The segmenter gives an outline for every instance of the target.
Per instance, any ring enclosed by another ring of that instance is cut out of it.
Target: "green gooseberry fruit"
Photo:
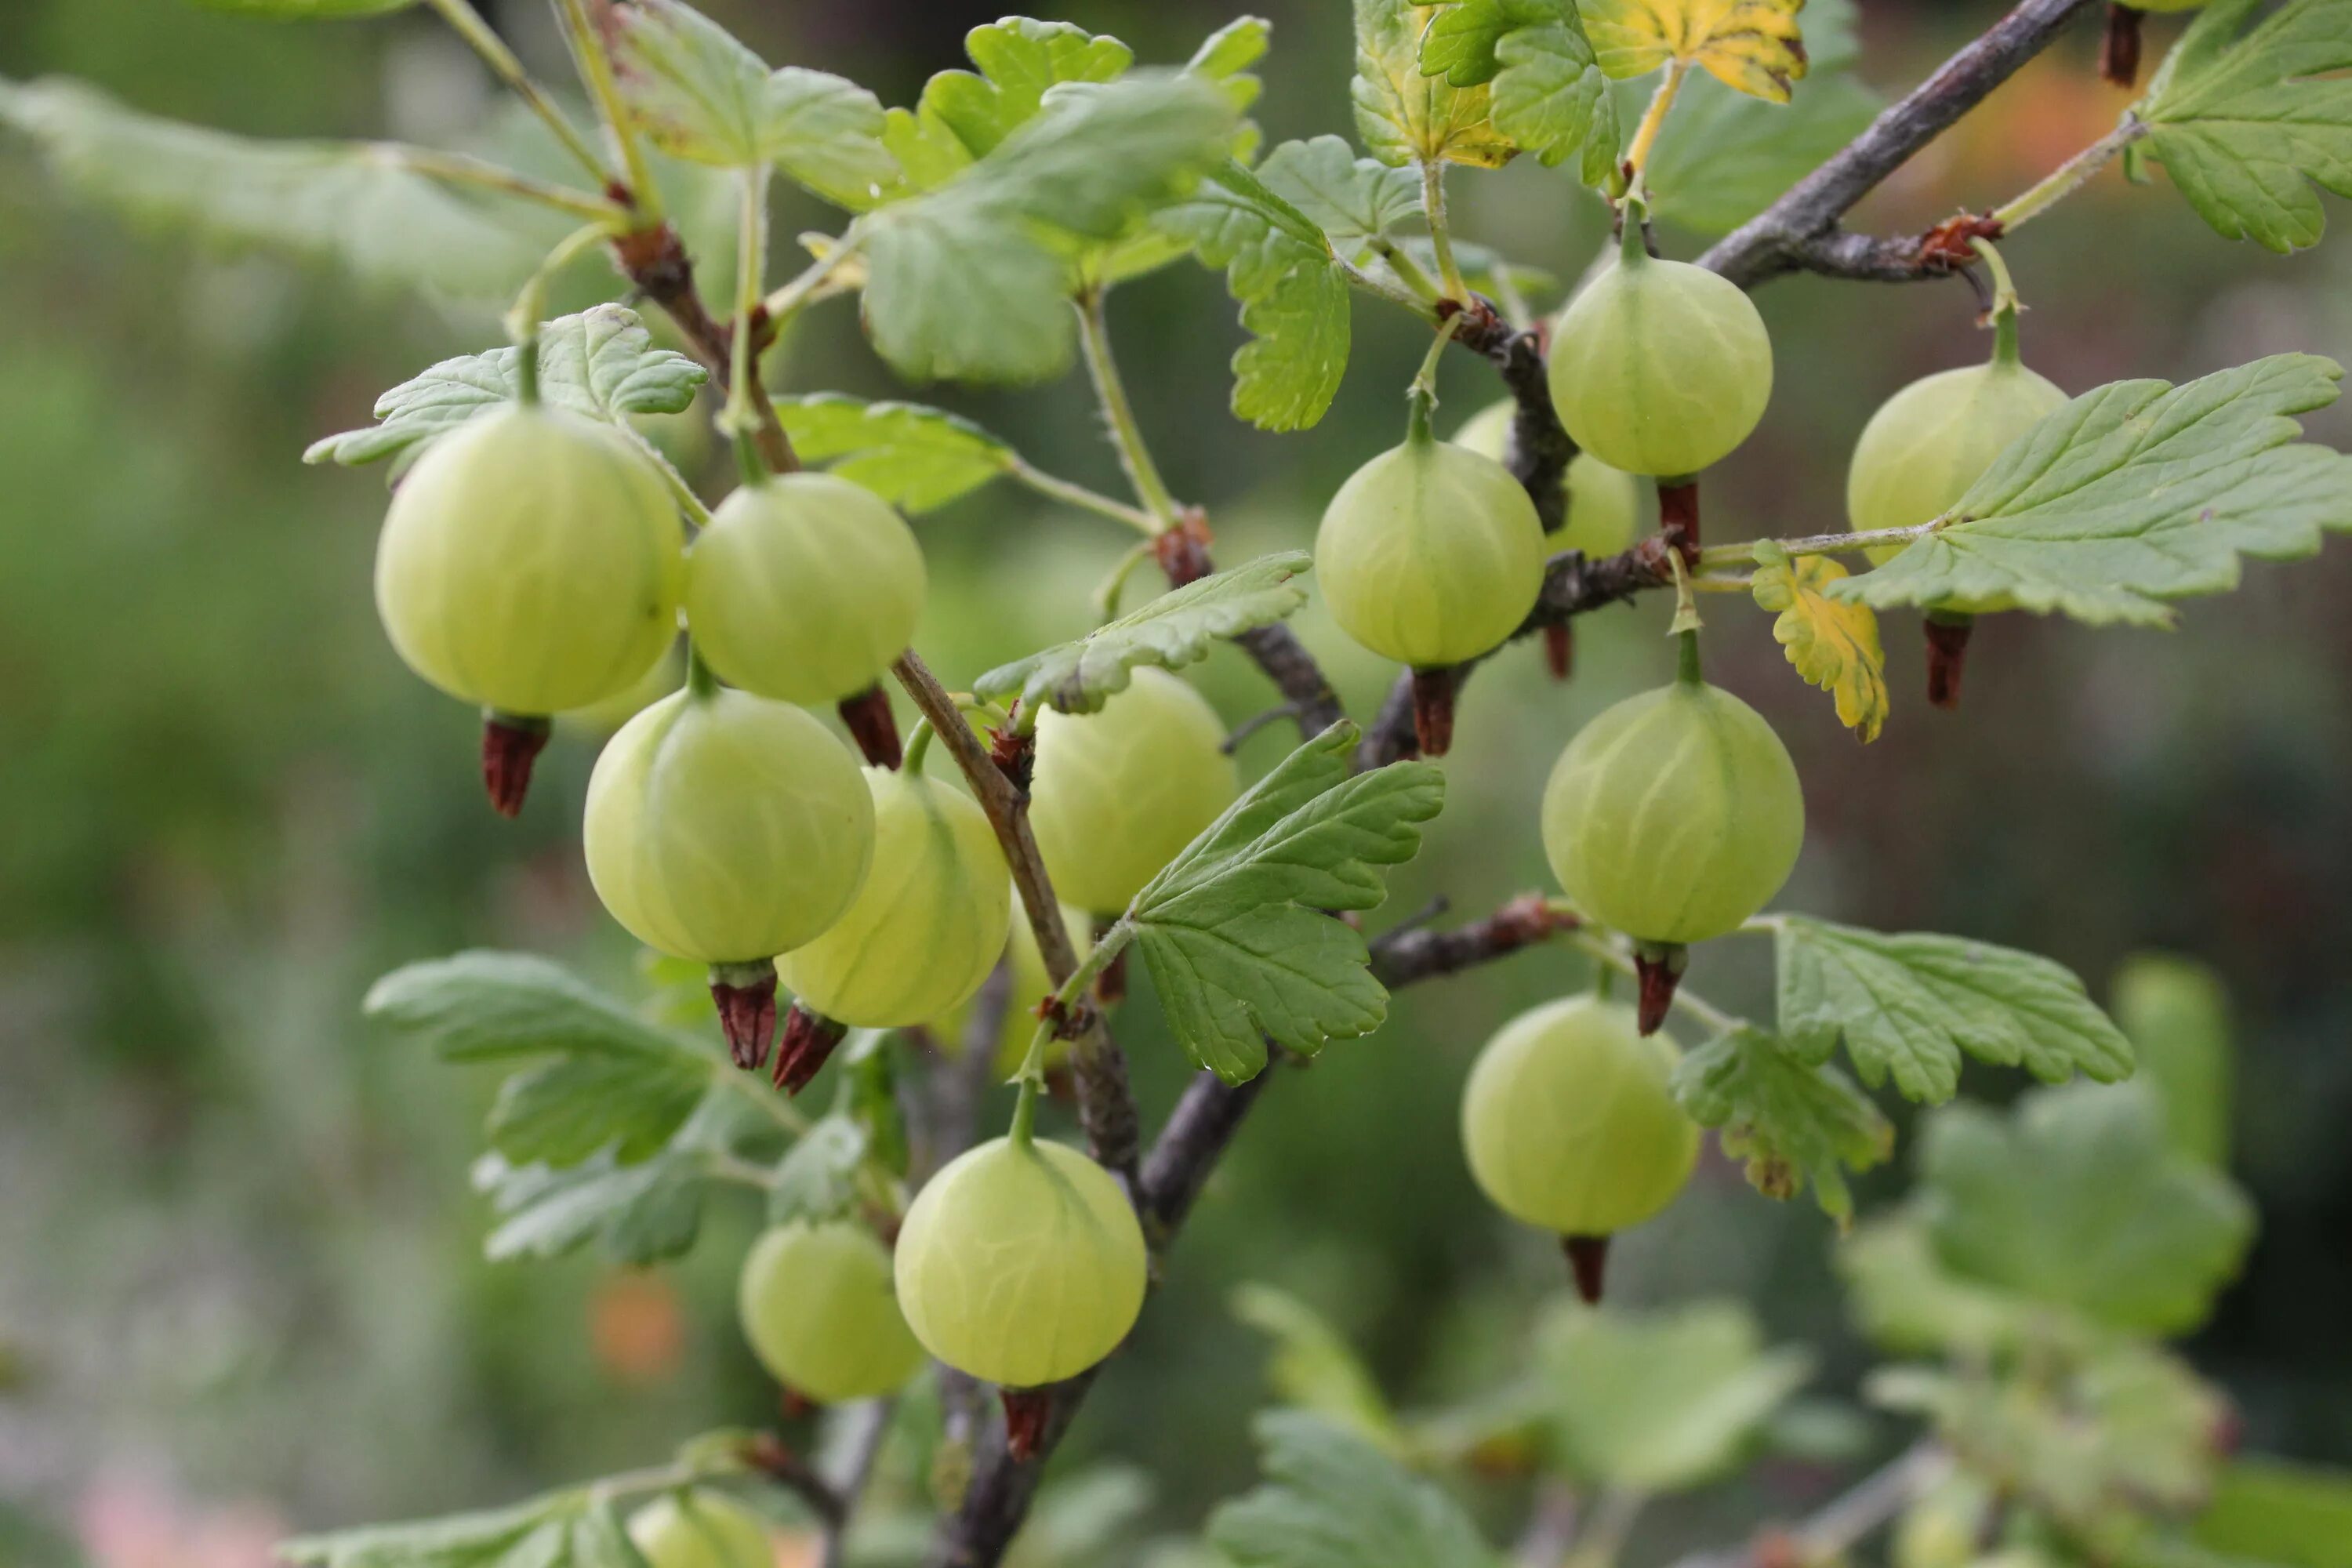
[[[1585,994],[1537,1007],[1510,1021],[1483,1047],[1467,1080],[1462,1103],[1462,1135],[1473,1177],[1490,1201],[1514,1218],[1569,1237],[1604,1237],[1653,1217],[1678,1194],[1696,1166],[1700,1131],[1675,1100],[1669,1084],[1679,1053],[1665,1035],[1640,1036],[1633,1008]]]
[[[875,843],[873,802],[856,760],[824,726],[801,709],[728,689],[689,688],[643,710],[607,742],[591,774],[584,814],[583,846],[590,879],[608,911],[641,942],[670,955],[712,964],[754,963],[797,948],[824,931],[848,909],[866,879]]]
[[[1008,1077],[1020,1066],[1037,1023],[1036,1004],[1055,990],[1016,888],[1009,897],[1008,937],[1003,953],[1011,972],[998,1036],[995,1067]],[[928,1026],[937,1044],[950,1057],[961,1055],[971,1018],[970,998],[932,1018]],[[1057,906],[1066,932],[1080,963],[1090,953],[1093,944],[1093,920],[1086,911],[1066,902]],[[1074,1042],[1055,1037],[1048,1042],[1045,1061],[1049,1068],[1066,1058]]]
[[[1560,528],[1546,535],[1546,547],[1553,552],[1574,550],[1589,556],[1612,555],[1629,547],[1642,530],[1639,484],[1634,476],[1611,467],[1590,453],[1580,451],[1570,463],[1566,477],[1566,521]],[[1487,406],[1465,424],[1454,437],[1455,444],[1500,462],[1505,461],[1517,404],[1506,398]]]
[[[871,868],[854,902],[826,931],[778,962],[779,977],[805,1005],[837,1022],[857,1026],[893,1027],[914,1025],[963,1003],[980,987],[1005,946],[1011,888],[1010,873],[985,813],[968,795],[918,772],[867,768],[864,774],[873,798],[874,851]]]
[[[637,1510],[628,1521],[627,1534],[650,1568],[773,1568],[774,1550],[766,1521],[741,1503],[718,1491],[698,1488],[683,1493],[667,1493]]]
[[[593,738],[607,737],[652,702],[678,691],[684,686],[687,662],[682,647],[674,642],[646,672],[625,688],[593,703],[556,715],[558,725],[570,732]]]
[[[1744,291],[1724,279],[1697,266],[1650,258],[1643,246],[1639,210],[1628,209],[1620,258],[1571,301],[1555,329],[1549,370],[1552,395],[1563,424],[1579,447],[1622,471],[1671,479],[1695,475],[1729,454],[1755,429],[1769,400],[1773,379],[1772,346],[1762,319]]]
[[[1426,395],[1416,394],[1411,431],[1403,443],[1364,464],[1333,496],[1321,520],[1316,544],[1316,578],[1334,618],[1353,639],[1376,653],[1420,669],[1459,664],[1492,649],[1519,627],[1541,592],[1546,555],[1540,520],[1524,488],[1495,459],[1431,437]]]
[[[934,1357],[971,1376],[1013,1389],[1032,1388],[1069,1378],[1102,1361],[1123,1340],[1139,1314],[1147,1280],[1146,1246],[1132,1207],[1116,1180],[1076,1150],[1048,1142],[1008,1137],[981,1144],[950,1163],[925,1184],[906,1214],[895,1250],[898,1302],[915,1335]]]
[[[744,485],[721,502],[688,558],[687,616],[698,651],[723,680],[760,695],[815,707],[867,690],[908,645],[925,600],[927,573],[912,531],[889,505],[859,485],[824,472],[798,472]]]
[[[1134,670],[1131,684],[1092,714],[1066,714],[1048,707],[1037,719],[1030,823],[1058,897],[1093,913],[1121,914],[1142,887],[1238,798],[1239,780],[1234,763],[1222,750],[1226,730],[1213,707],[1186,682],[1164,670],[1148,667]]]
[[[1685,944],[1725,934],[1759,911],[1780,890],[1793,868],[1803,838],[1804,811],[1801,784],[1787,750],[1766,721],[1743,700],[1698,679],[1693,653],[1682,679],[1615,704],[1583,727],[1563,751],[1549,780],[1541,808],[1542,837],[1549,863],[1570,898],[1588,915],[1647,944]]]
[[[746,1338],[763,1366],[784,1386],[820,1403],[836,1404],[889,1394],[904,1385],[922,1364],[923,1353],[896,1303],[892,1256],[870,1230],[845,1219],[814,1224],[793,1221],[762,1235],[747,1256],[739,1281],[738,1311]]]
[[[507,714],[535,717],[586,706],[628,688],[656,664],[674,639],[685,572],[677,510],[657,472],[619,437],[588,419],[542,405],[510,405],[477,416],[432,444],[397,488],[379,537],[374,591],[383,625],[401,658],[432,685],[463,700]]]

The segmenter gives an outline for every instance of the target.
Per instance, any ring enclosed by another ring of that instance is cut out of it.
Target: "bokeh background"
[[[729,1291],[754,1215],[725,1209],[685,1263],[635,1275],[596,1260],[488,1266],[467,1173],[490,1085],[370,1034],[357,1001],[378,972],[469,944],[548,951],[629,987],[635,958],[581,874],[576,815],[593,742],[560,738],[520,824],[485,811],[473,775],[474,718],[406,674],[374,626],[367,582],[382,479],[299,463],[310,439],[365,422],[373,395],[433,360],[497,341],[494,313],[365,291],[343,279],[131,231],[55,188],[24,144],[0,139],[0,1562],[249,1568],[282,1531],[481,1505],[654,1457],[703,1426],[769,1417],[773,1395],[734,1333]],[[1812,832],[1787,903],[1841,920],[1974,935],[2053,954],[2100,989],[2125,953],[2157,945],[2210,960],[2233,989],[2242,1059],[2235,1166],[2263,1210],[2250,1269],[2190,1352],[2233,1394],[2255,1447],[2307,1458],[2352,1460],[2352,547],[2313,563],[2250,568],[2240,593],[2189,605],[2174,632],[2094,632],[2008,616],[1979,630],[1959,713],[1926,709],[1913,623],[1888,623],[1897,710],[1881,742],[1861,748],[1781,661],[1761,613],[1711,600],[1711,673],[1772,717],[1805,775]],[[1237,1282],[1274,1281],[1328,1311],[1404,1401],[1444,1397],[1508,1373],[1528,1315],[1558,1289],[1557,1256],[1477,1202],[1458,1154],[1454,1101],[1473,1049],[1510,1012],[1580,983],[1576,960],[1542,952],[1403,995],[1388,1027],[1277,1085],[1217,1178],[1133,1347],[1114,1364],[1073,1447],[1146,1471],[1155,1527],[1181,1531],[1248,1481],[1264,1345],[1227,1308]],[[2006,247],[2028,300],[2027,356],[2073,392],[2126,375],[2183,379],[2288,348],[2352,359],[2352,214],[2335,203],[2332,246],[2286,260],[2219,240],[2171,194],[2110,175]],[[423,14],[341,27],[273,28],[155,0],[14,0],[0,8],[0,76],[73,73],[146,109],[247,132],[464,141],[495,105],[474,61]],[[1400,431],[1400,393],[1427,339],[1402,315],[1360,303],[1357,359],[1332,416],[1306,435],[1260,435],[1225,412],[1233,310],[1218,279],[1188,263],[1121,291],[1112,318],[1143,421],[1177,491],[1209,507],[1226,562],[1308,542],[1324,497]],[[1763,429],[1708,487],[1712,539],[1839,526],[1844,458],[1868,411],[1906,379],[1982,353],[1967,289],[1791,280],[1763,290],[1781,379]],[[1444,816],[1390,906],[1400,914],[1443,892],[1466,915],[1546,881],[1532,805],[1549,761],[1585,716],[1668,669],[1660,603],[1583,622],[1578,679],[1554,688],[1523,647],[1468,689]],[[1635,1302],[1730,1293],[1823,1357],[1815,1394],[1847,1401],[1869,1356],[1843,1320],[1819,1213],[1765,1203],[1713,1155],[1682,1204],[1620,1246],[1616,1285]],[[919,647],[951,681],[1088,625],[1087,594],[1127,542],[1115,528],[1000,489],[925,521],[936,598]],[[2112,124],[2124,98],[2095,81],[2087,29],[2026,71],[1871,201],[1857,221],[1889,232],[2005,199]],[[771,58],[843,72],[904,103],[997,6],[981,0],[714,0],[709,9]],[[1572,280],[1600,241],[1601,215],[1561,177],[1530,165],[1454,179],[1461,232]],[[1348,9],[1334,0],[1266,0],[1276,39],[1257,114],[1274,140],[1347,129]],[[1003,432],[1043,466],[1116,490],[1118,477],[1081,384],[922,394]],[[1863,76],[1899,91],[2001,8],[1987,0],[1869,0]],[[1645,1523],[1635,1560],[1718,1540],[1828,1484],[1817,1467],[1781,1462]],[[1067,0],[1047,13],[1129,40],[1145,60],[1181,60],[1224,12],[1131,0]],[[827,306],[778,360],[782,385],[890,393],[847,308]],[[1147,999],[1120,1021],[1150,1112],[1184,1076]],[[1703,952],[1691,983],[1734,1008],[1769,1005],[1762,951]],[[1311,609],[1299,625],[1362,715],[1388,678]],[[1262,679],[1227,649],[1198,679],[1235,721],[1270,703]],[[561,64],[541,5],[487,7],[551,77]],[[1465,417],[1497,391],[1466,354],[1446,367],[1447,416]],[[1903,1156],[1863,1185],[1864,1212],[1906,1184]],[[1964,1092],[2005,1097],[2015,1077],[1972,1068]],[[2342,408],[2313,420],[2316,438],[2352,446]],[[1262,770],[1285,744],[1270,731],[1242,753]],[[781,234],[824,216],[780,207]]]

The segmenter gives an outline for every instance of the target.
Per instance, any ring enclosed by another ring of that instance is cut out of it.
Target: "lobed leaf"
[[[1229,292],[1242,303],[1241,321],[1253,338],[1234,355],[1233,413],[1264,429],[1282,431],[1312,426],[1328,409],[1347,367],[1351,338],[1350,288],[1328,239],[1311,219],[1236,163],[1210,174],[1192,195],[1158,215],[1159,226],[1186,240],[1205,265],[1225,268]]]
[[[821,1221],[849,1213],[856,1201],[856,1173],[867,1158],[872,1138],[866,1125],[854,1116],[837,1112],[823,1118],[803,1132],[776,1168],[769,1191],[768,1222],[777,1226],[795,1220]]]
[[[1359,141],[1378,161],[1390,166],[1449,162],[1481,167],[1500,167],[1518,150],[1492,122],[1492,87],[1483,84],[1458,88],[1441,77],[1424,76],[1421,54],[1422,41],[1442,6],[1408,4],[1406,0],[1355,0],[1356,73],[1350,89]]]
[[[1138,894],[1121,922],[1134,932],[1173,1032],[1195,1061],[1230,1082],[1246,1081],[1266,1065],[1267,1041],[1311,1056],[1329,1039],[1368,1034],[1385,1018],[1387,993],[1370,973],[1368,950],[1360,933],[1328,911],[1374,908],[1386,895],[1380,868],[1408,861],[1420,847],[1420,826],[1443,808],[1444,776],[1434,765],[1412,761],[1353,774],[1356,727],[1343,721],[1301,746],[1213,823]]]
[[[1554,1460],[1580,1481],[1648,1495],[1688,1489],[1716,1478],[1736,1464],[1770,1417],[1811,1374],[1811,1357],[1801,1349],[1767,1350],[1754,1318],[1736,1302],[1714,1302],[1644,1316],[1569,1306],[1550,1315],[1538,1333],[1537,1359]]]
[[[1782,104],[1790,100],[1794,82],[1807,74],[1808,61],[1797,17],[1806,0],[1579,0],[1586,29],[1604,73],[1618,79],[1643,76],[1673,61],[1701,68],[1727,86],[1754,97]]]
[[[1234,108],[1214,82],[1192,76],[1136,76],[1108,85],[1067,84],[1052,90],[1040,111],[978,160],[927,193],[884,206],[860,222],[871,268],[864,297],[866,328],[882,355],[908,377],[1034,380],[1058,373],[1071,359],[1075,333],[1069,302],[1080,253],[1126,237],[1152,213],[1182,196],[1223,159],[1238,121]]]
[[[1313,558],[1301,551],[1269,555],[1181,587],[1073,642],[1059,645],[984,673],[973,684],[974,694],[993,700],[1016,695],[1032,709],[1047,705],[1065,712],[1093,712],[1129,684],[1133,669],[1145,664],[1172,670],[1207,657],[1212,642],[1282,620],[1304,605],[1307,592],[1293,580],[1309,569]]]
[[[2007,1352],[2034,1336],[2048,1337],[2053,1315],[2046,1305],[1952,1273],[1938,1258],[1921,1216],[1906,1209],[1865,1222],[1839,1244],[1834,1261],[1845,1287],[1848,1310],[1862,1331],[1880,1348],[1897,1354],[1922,1355],[1955,1352],[1969,1357],[1984,1357]]]
[[[278,1554],[287,1562],[327,1568],[487,1568],[541,1552],[546,1552],[551,1564],[568,1536],[571,1519],[583,1504],[576,1494],[558,1494],[508,1507],[412,1522],[373,1526],[289,1540],[278,1545]]]
[[[631,120],[660,151],[688,162],[746,169],[771,163],[807,189],[855,212],[871,207],[898,175],[898,165],[883,144],[884,110],[872,93],[840,77],[795,67],[773,69],[722,27],[680,0],[627,0],[604,12],[616,77]]]
[[[1867,1097],[1834,1068],[1808,1062],[1775,1037],[1745,1026],[1718,1037],[1684,1058],[1673,1079],[1675,1096],[1687,1112],[1704,1126],[1717,1128],[1726,1154],[1745,1159],[1748,1180],[1768,1196],[1786,1200],[1810,1181],[1820,1206],[1843,1227],[1852,1221],[1853,1203],[1844,1171],[1861,1172],[1884,1162],[1892,1152],[1893,1129]]]
[[[2301,443],[2295,416],[2333,404],[2343,372],[2331,360],[2282,353],[2175,387],[2156,380],[2116,383],[2089,393],[2043,418],[2002,454],[1939,525],[1877,570],[1830,585],[1831,596],[1883,609],[1895,605],[1988,604],[2064,614],[2092,624],[2167,625],[2170,600],[2234,588],[2242,555],[2282,560],[2315,553],[2325,531],[2352,531],[2352,458]]]
[[[594,1240],[613,1261],[635,1268],[683,1254],[692,1247],[698,1231],[708,1179],[700,1159],[667,1152],[633,1165],[622,1165],[609,1154],[600,1154],[565,1169],[537,1163],[517,1165],[491,1152],[476,1163],[472,1180],[502,1221],[485,1241],[485,1256],[492,1261],[559,1257]]]
[[[259,249],[341,267],[373,287],[425,288],[470,299],[509,300],[574,221],[514,196],[465,195],[414,171],[401,148],[382,143],[256,140],[142,114],[82,84],[51,79],[23,85],[0,79],[0,122],[32,137],[65,182],[137,223],[186,233],[230,250]]]
[[[1958,1275],[2079,1311],[2115,1329],[2144,1333],[2175,1333],[2202,1321],[2219,1288],[2234,1274],[2253,1232],[2254,1214],[2243,1194],[2226,1177],[2169,1146],[2158,1106],[2143,1089],[2075,1085],[2034,1091],[2008,1117],[1965,1103],[1944,1108],[1930,1123],[1922,1147],[1921,1204],[1938,1258]]]
[[[1838,720],[1866,743],[1877,738],[1890,710],[1884,654],[1875,617],[1866,606],[1830,600],[1822,591],[1828,584],[1846,577],[1846,567],[1826,555],[1792,557],[1774,541],[1758,544],[1751,592],[1760,609],[1779,613],[1773,633],[1801,679],[1833,695]]]
[[[686,355],[656,347],[635,311],[615,304],[602,304],[541,325],[538,353],[541,399],[550,405],[617,425],[632,415],[679,413],[689,406],[709,373]],[[519,347],[511,346],[446,360],[384,394],[375,405],[376,426],[323,438],[305,451],[305,462],[361,465],[393,457],[412,458],[421,447],[486,409],[517,398]]]
[[[2131,1046],[2070,970],[2038,955],[1961,938],[1925,933],[1889,934],[1796,916],[1782,916],[1775,925],[1779,1026],[1800,1058],[1825,1060],[1841,1036],[1864,1083],[1874,1088],[1890,1077],[1906,1099],[1941,1102],[1956,1092],[1963,1052],[1997,1066],[2022,1067],[2045,1082],[2060,1082],[2079,1072],[2105,1083],[2128,1077],[2135,1062]]]
[[[1392,1457],[1402,1458],[1407,1443],[1396,1415],[1367,1367],[1330,1323],[1297,1297],[1264,1284],[1244,1284],[1234,1290],[1232,1300],[1235,1316],[1274,1341],[1265,1375],[1276,1396],[1287,1406],[1314,1414],[1369,1442]]]
[[[2135,111],[2148,129],[2149,146],[2191,205],[2215,231],[2231,239],[2249,238],[2279,254],[2319,242],[2326,216],[2312,185],[2352,197],[2352,79],[2339,74],[2352,68],[2352,0],[2294,0],[2263,18],[2264,0],[2218,0],[2198,16]]]
[[[1496,1568],[1499,1561],[1462,1510],[1438,1486],[1408,1471],[1374,1444],[1311,1413],[1276,1410],[1258,1415],[1253,1424],[1265,1479],[1257,1489],[1218,1509],[1208,1522],[1208,1540],[1234,1568]]]
[[[1018,459],[1012,447],[975,424],[943,410],[901,402],[870,402],[839,394],[827,393],[777,400],[777,413],[799,456],[805,461],[829,464],[833,472],[866,487],[908,514],[917,515],[945,505],[1014,468]]]
[[[475,950],[397,969],[374,983],[362,1004],[363,1014],[403,1035],[421,1038],[448,1061],[503,1060],[550,1054],[684,1055],[705,1060],[694,1047],[641,1018],[550,960],[529,954]]]
[[[1411,170],[1391,167],[1370,158],[1358,158],[1343,137],[1325,135],[1311,140],[1285,142],[1270,151],[1255,171],[1257,181],[1321,231],[1328,248],[1360,256],[1368,240],[1386,237],[1400,222],[1421,216],[1423,197],[1418,180]]]
[[[1489,113],[1493,128],[1521,152],[1534,153],[1546,166],[1557,166],[1576,156],[1580,180],[1595,186],[1609,179],[1618,162],[1619,124],[1616,104],[1573,0],[1443,0],[1422,39],[1418,65],[1426,76],[1441,76],[1455,89],[1490,84]]]

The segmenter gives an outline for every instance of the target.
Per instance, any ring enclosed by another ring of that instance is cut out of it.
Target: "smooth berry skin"
[[[921,1366],[924,1354],[896,1304],[892,1256],[870,1230],[846,1219],[818,1223],[796,1222],[771,1229],[751,1247],[739,1279],[738,1314],[747,1340],[762,1365],[786,1388],[825,1405],[889,1395],[903,1386]]]
[[[674,641],[685,576],[680,519],[660,477],[623,438],[586,418],[541,405],[510,405],[477,416],[433,443],[396,489],[379,539],[373,586],[380,616],[396,652],[422,678],[454,698],[506,714],[542,716],[593,704],[627,689],[656,664]]]
[[[1629,547],[1643,530],[1640,484],[1634,476],[1611,467],[1590,453],[1580,451],[1569,465],[1566,477],[1567,502],[1563,525],[1545,535],[1545,548],[1553,552],[1574,550],[1590,557],[1614,554]],[[1506,398],[1487,406],[1465,423],[1454,437],[1454,444],[1500,462],[1505,460],[1517,405]]]
[[[1698,474],[1735,450],[1757,426],[1769,401],[1773,382],[1772,348],[1765,324],[1744,291],[1717,275],[1688,264],[1629,254],[1601,275],[1571,302],[1554,332],[1549,383],[1563,425],[1580,448],[1624,472],[1676,479]]]
[[[2063,389],[2021,363],[1996,362],[1937,373],[1904,387],[1873,416],[1858,441],[1848,475],[1847,500],[1850,526],[1857,531],[1915,527],[1948,514],[2010,446],[2069,400]],[[1875,546],[1867,552],[1874,563],[1885,563],[1906,546]]]
[[[773,1568],[774,1550],[765,1521],[729,1496],[703,1488],[679,1494],[665,1494],[640,1509],[628,1521],[627,1534],[650,1568]]]

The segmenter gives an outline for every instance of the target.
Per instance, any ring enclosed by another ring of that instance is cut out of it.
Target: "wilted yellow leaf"
[[[1376,159],[1391,166],[1443,161],[1479,167],[1499,168],[1517,153],[1517,145],[1491,124],[1491,86],[1453,87],[1444,77],[1422,75],[1420,58],[1423,37],[1438,7],[1409,4],[1402,0],[1356,0],[1357,69],[1351,90],[1360,142]]]
[[[1794,81],[1805,76],[1808,63],[1796,16],[1805,0],[1580,0],[1584,26],[1604,74],[1621,79],[1644,75],[1673,60],[1702,67],[1723,83],[1743,93],[1777,102],[1789,101]]]
[[[1801,679],[1833,694],[1838,718],[1865,742],[1876,739],[1890,709],[1883,647],[1874,616],[1865,606],[1826,597],[1826,585],[1848,575],[1845,566],[1824,555],[1792,558],[1775,542],[1759,544],[1752,592],[1760,608],[1780,613],[1773,632]]]

